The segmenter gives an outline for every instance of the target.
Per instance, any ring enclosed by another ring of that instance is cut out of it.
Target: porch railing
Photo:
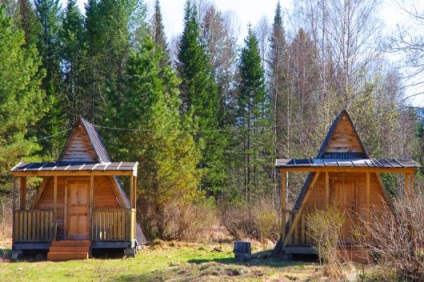
[[[53,210],[16,210],[14,218],[14,242],[48,242],[53,240],[55,226],[53,216]]]
[[[91,241],[122,241],[133,240],[135,237],[135,209],[99,209],[93,211],[93,215],[91,227]]]

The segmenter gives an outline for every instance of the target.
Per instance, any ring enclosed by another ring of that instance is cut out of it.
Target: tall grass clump
[[[324,262],[324,274],[328,276],[332,279],[339,279],[344,278],[341,269],[341,259],[338,251],[343,225],[345,221],[345,213],[336,207],[329,207],[325,209],[317,209],[308,213],[307,214],[307,221],[308,225],[307,234],[311,239],[313,248],[317,251],[320,259],[320,263]]]

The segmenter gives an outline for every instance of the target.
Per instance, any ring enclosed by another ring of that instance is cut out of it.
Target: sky
[[[278,0],[211,0],[219,10],[223,12],[230,12],[239,24],[238,28],[239,36],[238,41],[240,44],[247,33],[247,27],[249,23],[253,26],[257,25],[262,18],[266,17],[269,23],[272,23],[277,3]],[[186,0],[160,0],[161,9],[163,16],[163,23],[168,40],[172,40],[172,38],[180,35],[183,28],[183,21],[184,7]],[[379,17],[385,22],[385,32],[389,34],[393,33],[397,24],[402,24],[408,21],[404,13],[399,7],[396,1],[392,0],[382,0],[382,6],[379,12]],[[291,3],[297,0],[280,0],[283,11],[283,17],[285,21],[288,21],[284,14],[288,15],[291,9]],[[414,106],[424,107],[424,93],[410,99],[410,103]],[[416,3],[418,9],[424,9],[424,1],[418,0],[401,0],[404,1],[411,1]],[[145,0],[150,14],[153,10],[155,0]],[[78,0],[80,7],[83,7],[83,3],[87,0]],[[418,89],[411,92],[421,91]]]

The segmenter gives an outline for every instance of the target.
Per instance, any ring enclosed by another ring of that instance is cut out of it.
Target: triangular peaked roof
[[[368,159],[369,156],[363,144],[349,115],[346,110],[343,110],[336,118],[331,126],[327,135],[316,158],[319,159]]]
[[[317,159],[369,159],[369,156],[357,132],[349,115],[346,110],[342,110],[340,114],[336,118],[331,126],[327,135],[316,158]],[[309,173],[295,204],[294,210],[298,210],[302,203],[306,193],[311,183],[314,173]],[[348,141],[346,146],[346,142],[340,142],[342,141]]]
[[[82,118],[80,118],[76,124],[57,162],[86,162],[105,163],[111,162],[108,154],[97,130],[95,126]]]

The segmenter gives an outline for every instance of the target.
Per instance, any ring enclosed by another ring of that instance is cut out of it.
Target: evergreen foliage
[[[200,167],[206,169],[206,174],[202,180],[202,189],[206,190],[210,195],[217,195],[227,184],[227,173],[225,169],[224,159],[225,149],[227,145],[227,137],[219,131],[219,105],[217,93],[217,88],[213,75],[211,63],[201,39],[196,7],[191,1],[187,1],[185,7],[184,28],[179,47],[177,69],[182,82],[180,86],[180,95],[182,103],[181,112],[182,116],[186,117],[192,115],[199,127],[200,131],[195,137],[197,144],[202,147],[202,160]]]
[[[0,120],[0,189],[10,188],[11,182],[10,169],[21,159],[28,159],[33,156],[40,148],[35,139],[28,137],[28,127],[34,125],[42,116],[43,100],[45,96],[45,92],[40,88],[41,81],[45,73],[40,70],[41,62],[34,45],[30,45],[25,48],[25,36],[22,30],[13,25],[12,18],[7,15],[6,8],[2,5],[0,8]]]
[[[37,38],[37,34],[39,33],[40,25],[34,10],[30,1],[28,0],[18,0],[19,7],[20,19],[20,26],[25,34],[25,41],[27,45],[36,44]]]
[[[240,143],[243,146],[239,149],[242,154],[242,163],[244,179],[244,192],[246,201],[250,203],[253,194],[270,188],[270,179],[268,173],[271,173],[270,167],[274,156],[272,152],[270,129],[270,118],[269,99],[265,87],[265,78],[264,71],[261,65],[261,59],[257,37],[249,25],[248,34],[244,41],[245,45],[242,49],[240,54],[239,69],[240,73],[237,124],[241,130]]]
[[[58,134],[66,128],[65,124],[66,120],[65,111],[65,97],[62,91],[62,85],[60,67],[59,33],[61,28],[61,18],[62,16],[60,8],[59,0],[35,0],[35,10],[38,21],[40,25],[38,32],[36,43],[38,51],[42,59],[42,66],[47,71],[42,86],[46,93],[46,98],[44,102],[46,114],[37,124],[34,130],[36,135],[41,138],[47,136],[55,136],[48,140],[44,139],[40,142],[43,149],[42,152],[47,159],[53,160],[57,158],[61,152],[62,146],[65,140],[65,136]]]
[[[200,158],[200,154],[190,133],[190,121],[185,118],[181,119],[179,113],[180,104],[178,86],[179,80],[170,66],[161,67],[162,53],[161,48],[155,48],[152,40],[146,37],[140,49],[133,52],[128,59],[128,78],[125,83],[127,89],[122,100],[122,110],[119,114],[120,124],[124,127],[134,128],[135,130],[124,133],[120,137],[119,155],[124,159],[130,159],[140,161],[139,172],[141,200],[140,206],[142,211],[140,215],[151,232],[162,238],[167,237],[165,216],[166,208],[172,203],[179,203],[188,204],[201,196],[197,190],[201,176],[201,171],[197,168]]]
[[[90,62],[87,76],[88,82],[88,88],[91,95],[91,103],[89,111],[89,119],[94,121],[99,120],[108,122],[108,119],[104,120],[105,117],[113,117],[119,107],[124,90],[123,82],[126,74],[126,61],[131,51],[131,42],[130,25],[133,13],[137,10],[136,0],[126,0],[122,1],[112,0],[89,0],[86,5],[86,18],[85,23],[87,31],[87,36],[88,54],[90,58]]]
[[[87,54],[86,31],[84,25],[84,19],[77,5],[76,0],[70,0],[68,3],[64,13],[62,28],[60,34],[61,47],[60,51],[61,61],[61,74],[63,81],[63,90],[66,94],[67,104],[67,119],[72,125],[81,116],[87,116],[89,111],[89,106],[91,101],[86,77],[88,75],[87,68],[89,61]]]
[[[161,48],[163,53],[161,57],[161,66],[163,67],[170,64],[170,58],[168,46],[165,33],[162,19],[162,15],[160,7],[160,2],[161,1],[157,0],[155,2],[154,13],[152,21],[152,38],[155,45]]]

